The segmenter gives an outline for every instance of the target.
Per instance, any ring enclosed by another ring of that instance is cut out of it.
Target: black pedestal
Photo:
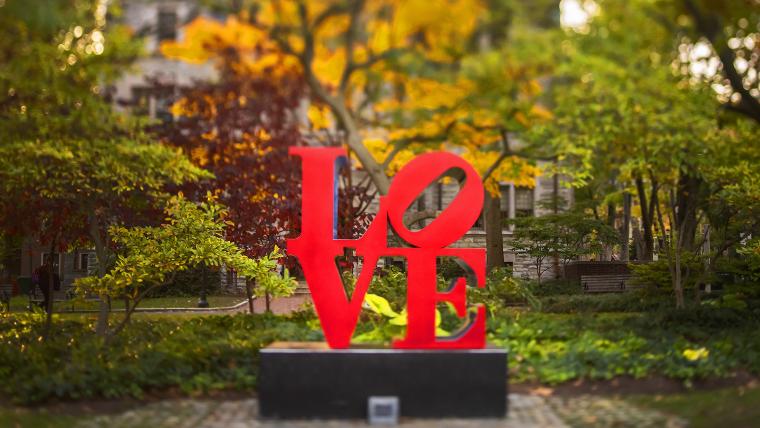
[[[507,409],[507,355],[504,349],[490,348],[475,350],[403,350],[376,348],[354,348],[334,351],[322,343],[276,343],[260,351],[261,362],[258,386],[261,417],[286,419],[309,418],[366,418],[369,396],[398,396],[400,403],[400,415],[412,417],[448,417],[471,418],[505,417]]]

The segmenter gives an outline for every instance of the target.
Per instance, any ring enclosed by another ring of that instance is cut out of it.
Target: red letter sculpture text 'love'
[[[408,269],[407,309],[408,317],[406,337],[393,343],[394,348],[441,349],[482,348],[485,344],[485,308],[480,304],[466,326],[456,336],[435,337],[435,311],[437,302],[447,301],[452,304],[461,318],[468,314],[465,278],[458,278],[447,292],[437,291],[436,262],[439,257],[458,258],[472,270],[478,287],[485,287],[485,248],[447,248],[471,228],[481,213],[484,191],[480,178],[474,169],[458,156],[445,152],[436,152],[422,155],[409,162],[395,177],[387,195],[380,198],[379,212],[365,234],[359,240],[336,239],[337,172],[346,161],[345,150],[338,148],[319,148],[295,147],[289,152],[302,158],[302,229],[298,238],[288,240],[288,252],[298,258],[303,269],[328,345],[333,348],[348,348],[376,263],[380,257],[393,256],[406,258]],[[448,207],[428,225],[419,230],[409,230],[403,223],[404,212],[430,184],[455,168],[462,172],[461,189]],[[347,297],[335,259],[351,247],[364,262],[352,296]],[[388,247],[388,223],[396,234],[411,246],[407,247]]]

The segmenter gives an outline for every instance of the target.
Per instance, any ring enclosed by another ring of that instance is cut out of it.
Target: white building
[[[216,77],[215,69],[211,63],[199,65],[165,58],[160,51],[160,44],[165,41],[181,40],[184,36],[184,26],[198,16],[212,16],[199,7],[198,1],[178,0],[131,0],[123,4],[123,15],[120,19],[133,30],[135,35],[143,38],[147,55],[137,60],[133,68],[126,73],[115,83],[113,95],[115,104],[120,109],[131,109],[136,112],[154,118],[165,120],[171,120],[170,106],[180,94],[180,89],[192,86],[195,81],[212,79]]]

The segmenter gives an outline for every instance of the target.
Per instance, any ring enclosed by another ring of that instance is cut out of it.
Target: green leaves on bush
[[[619,376],[643,377],[657,375],[689,381],[696,378],[725,377],[738,370],[760,373],[760,322],[757,318],[730,311],[711,311],[712,317],[704,312],[690,310],[657,314],[594,314],[580,315],[501,312],[499,319],[491,320],[488,341],[510,350],[509,358],[511,382],[536,381],[553,384],[581,378],[594,379],[609,379]]]
[[[78,399],[94,397],[139,397],[150,391],[176,388],[188,394],[201,393],[217,389],[251,390],[255,387],[258,371],[258,350],[276,340],[308,341],[322,339],[321,332],[307,328],[306,323],[267,315],[241,315],[231,316],[138,318],[128,326],[105,347],[101,339],[93,335],[90,320],[57,320],[55,332],[46,342],[41,341],[42,319],[40,315],[0,315],[0,394],[20,403],[31,403],[54,399]]]

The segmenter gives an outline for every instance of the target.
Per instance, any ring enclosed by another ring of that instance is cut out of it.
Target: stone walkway
[[[490,419],[466,420],[449,419],[443,420],[401,419],[400,426],[414,428],[558,428],[585,427],[662,427],[675,428],[688,426],[682,420],[653,411],[637,408],[623,401],[592,396],[586,396],[569,398],[543,397],[531,395],[510,394],[510,416],[505,420]],[[363,421],[262,421],[257,419],[257,403],[256,399],[220,401],[184,399],[152,403],[120,414],[99,416],[81,421],[76,428],[94,428],[98,427],[119,428],[135,427],[158,428],[304,428],[321,427],[342,428],[370,426]]]
[[[302,308],[304,304],[311,301],[311,296],[307,294],[298,294],[288,297],[273,299],[270,303],[270,310],[275,314],[281,315],[284,314],[289,314]],[[265,311],[265,300],[262,298],[254,299],[254,312],[260,314]],[[243,304],[233,312],[240,312],[247,313],[250,309],[246,300]]]

